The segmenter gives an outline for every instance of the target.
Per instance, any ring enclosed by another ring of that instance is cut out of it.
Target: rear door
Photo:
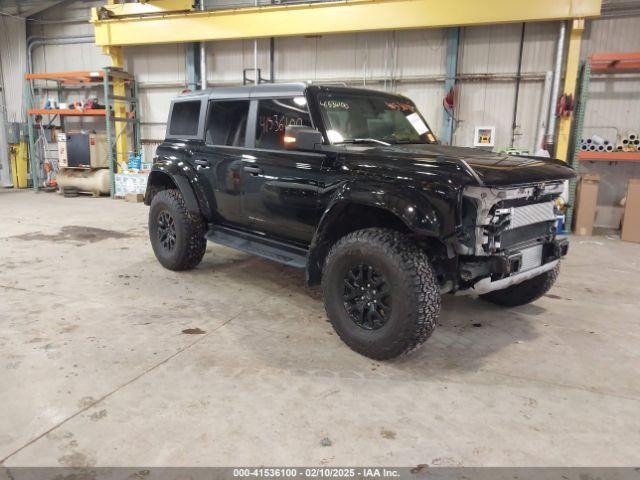
[[[286,240],[307,244],[311,241],[318,221],[318,184],[325,155],[317,152],[306,152],[285,150],[283,140],[286,125],[312,125],[305,98],[300,96],[281,98],[253,100],[248,139],[248,147],[242,160],[242,209],[250,228],[258,232]]]
[[[247,227],[246,217],[242,213],[241,201],[243,157],[247,131],[247,122],[250,103],[249,99],[227,100],[213,100],[209,102],[205,131],[205,142],[194,154],[194,163],[204,187],[208,189],[213,202],[212,207],[219,223],[234,226]]]

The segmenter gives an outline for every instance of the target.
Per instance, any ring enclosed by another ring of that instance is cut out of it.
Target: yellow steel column
[[[127,122],[114,122],[114,135],[116,138],[116,155],[117,171],[121,172],[121,166],[122,162],[127,162],[129,150],[127,140]],[[112,67],[120,68],[124,68],[124,59],[122,47],[112,46],[104,47],[104,52],[111,57]],[[126,96],[125,83],[123,79],[117,78],[113,78],[113,95],[122,97]],[[126,115],[126,102],[119,100],[114,100],[114,116],[124,118]]]
[[[572,23],[571,32],[569,38],[569,44],[565,70],[564,95],[570,95],[576,100],[575,96],[579,65],[581,41],[584,28],[584,19],[575,19]],[[571,125],[574,117],[573,112],[568,116],[564,116],[559,119],[558,135],[556,153],[555,157],[564,161],[568,160],[568,154]]]

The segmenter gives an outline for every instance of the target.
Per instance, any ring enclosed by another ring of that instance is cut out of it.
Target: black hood
[[[364,158],[371,163],[370,167],[379,166],[401,170],[408,174],[415,173],[420,174],[425,169],[432,172],[434,167],[458,173],[463,183],[477,183],[481,185],[494,186],[521,185],[547,181],[571,179],[575,177],[575,171],[563,161],[548,158],[531,156],[517,156],[491,152],[484,149],[447,146],[432,144],[413,144],[384,146],[346,145],[347,158],[357,159],[359,164],[363,163]]]

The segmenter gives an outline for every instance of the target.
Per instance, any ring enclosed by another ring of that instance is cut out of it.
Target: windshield
[[[318,97],[321,112],[330,142],[334,144],[341,143],[367,142],[385,144],[414,143],[436,143],[436,139],[414,104],[404,97],[380,94],[329,92],[321,92]]]

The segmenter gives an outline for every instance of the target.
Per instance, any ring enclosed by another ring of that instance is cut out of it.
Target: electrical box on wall
[[[107,141],[105,134],[69,133],[60,133],[57,138],[58,142],[59,166],[63,168],[108,168]]]
[[[474,130],[474,134],[473,147],[495,147],[495,126],[476,126]]]

